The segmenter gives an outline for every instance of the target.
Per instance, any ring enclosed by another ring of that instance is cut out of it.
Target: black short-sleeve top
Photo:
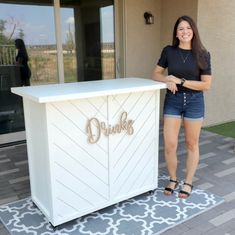
[[[205,56],[207,67],[203,68],[205,69],[200,69],[197,64],[196,60],[193,55],[192,50],[182,49],[178,47],[170,46],[166,46],[162,51],[161,55],[157,64],[162,67],[168,69],[168,75],[173,75],[179,78],[184,78],[187,80],[192,80],[199,81],[201,80],[200,76],[203,75],[211,75],[211,69],[210,54],[206,52]],[[196,91],[191,89],[180,86],[177,85],[178,89],[178,91]]]

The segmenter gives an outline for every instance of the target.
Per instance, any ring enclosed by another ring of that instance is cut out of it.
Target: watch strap
[[[186,80],[183,78],[182,77],[180,85],[183,86]]]

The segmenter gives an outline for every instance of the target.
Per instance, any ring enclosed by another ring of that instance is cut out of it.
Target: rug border
[[[215,207],[216,207],[225,202],[225,199],[223,197],[213,194],[214,195],[219,198],[222,199],[214,205],[211,206],[202,211],[200,211],[190,216],[182,221],[179,221],[172,225],[170,225],[166,228],[165,228],[158,232],[150,234],[153,235],[159,235],[173,228],[190,220],[195,217],[208,211]],[[30,196],[23,199],[18,200],[10,202],[9,202],[5,204],[0,205],[0,207],[4,206],[8,206],[9,204],[13,204],[17,202],[20,202],[26,200],[31,199],[31,200],[33,204],[32,197]],[[0,216],[0,221],[1,221],[5,228],[9,233],[11,235],[12,235],[12,232],[11,232],[3,221],[1,217]],[[43,215],[49,223],[50,223],[48,219],[46,218],[44,214]],[[208,193],[209,193],[208,191],[204,190],[202,190]]]
[[[178,225],[185,223],[185,222],[190,220],[195,217],[204,213],[215,207],[216,207],[225,202],[225,199],[222,197],[216,195],[217,197],[221,198],[221,201],[217,203],[216,204],[209,207],[202,211],[200,211],[196,213],[195,214],[190,216],[184,220],[182,221],[180,221],[174,224],[175,225],[170,225],[170,226],[156,233],[150,234],[153,235],[158,235],[164,233],[162,232],[166,232],[166,231],[171,229]],[[214,195],[216,194],[212,194]]]

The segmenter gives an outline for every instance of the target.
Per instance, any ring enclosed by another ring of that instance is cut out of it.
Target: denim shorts
[[[203,92],[176,92],[174,95],[173,93],[168,91],[166,94],[164,103],[164,107],[163,111],[164,117],[168,117],[181,118],[188,120],[203,120],[205,111],[204,98]]]

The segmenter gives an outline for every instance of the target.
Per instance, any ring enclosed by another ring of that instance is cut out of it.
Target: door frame
[[[115,43],[115,60],[116,74],[116,78],[122,78],[126,77],[126,22],[126,12],[125,1],[127,0],[114,0],[114,23]]]

